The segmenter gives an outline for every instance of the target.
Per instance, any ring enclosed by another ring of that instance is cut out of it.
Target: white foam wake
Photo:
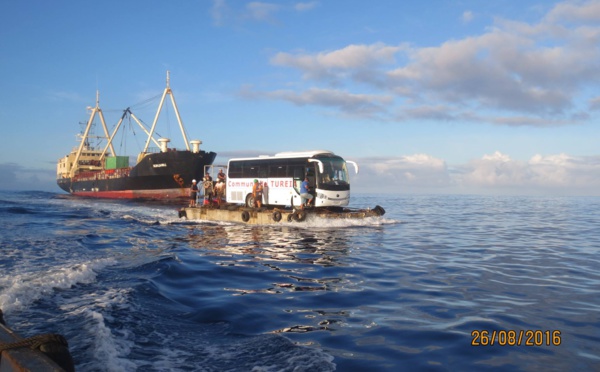
[[[117,262],[111,258],[106,258],[84,263],[76,264],[69,267],[51,268],[45,271],[16,273],[4,273],[0,278],[0,308],[6,313],[26,307],[43,297],[52,294],[55,289],[68,289],[72,286],[78,283],[92,283],[96,278],[96,272],[107,266],[113,265]]]

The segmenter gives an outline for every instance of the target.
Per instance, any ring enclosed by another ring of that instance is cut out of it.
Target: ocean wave
[[[20,310],[29,306],[43,297],[52,295],[57,290],[67,290],[77,284],[85,284],[93,282],[96,278],[97,272],[105,267],[115,264],[115,260],[111,258],[106,258],[84,263],[75,264],[68,267],[53,267],[49,268],[44,271],[26,272],[21,273],[17,272],[8,273],[4,272],[0,279],[0,307],[5,313],[9,313]]]

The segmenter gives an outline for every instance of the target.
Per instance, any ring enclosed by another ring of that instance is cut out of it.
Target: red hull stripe
[[[189,189],[185,188],[177,188],[175,189],[142,190],[103,191],[82,191],[74,192],[71,194],[78,196],[98,198],[117,199],[135,199],[139,198],[156,199],[179,199],[189,197]]]

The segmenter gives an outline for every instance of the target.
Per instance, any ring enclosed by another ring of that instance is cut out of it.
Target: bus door
[[[316,188],[316,172],[315,168],[317,164],[315,163],[313,164],[308,164],[310,165],[306,167],[306,176],[308,179],[309,186],[311,191],[314,191],[310,193],[313,193]]]
[[[293,178],[294,188],[298,195],[299,193],[300,195],[300,186],[304,179],[304,170],[300,167],[294,167],[293,170]]]

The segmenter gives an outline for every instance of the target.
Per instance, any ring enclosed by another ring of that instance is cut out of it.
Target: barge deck
[[[206,205],[195,207],[187,207],[179,210],[179,217],[191,220],[197,220],[230,222],[254,225],[262,225],[277,224],[283,222],[303,222],[310,218],[329,219],[360,219],[370,217],[379,217],[384,215],[385,211],[382,207],[378,205],[373,208],[360,209],[340,208],[312,208],[301,210],[286,208],[271,208],[267,207],[257,208],[250,208],[233,204],[224,204],[220,205]]]

